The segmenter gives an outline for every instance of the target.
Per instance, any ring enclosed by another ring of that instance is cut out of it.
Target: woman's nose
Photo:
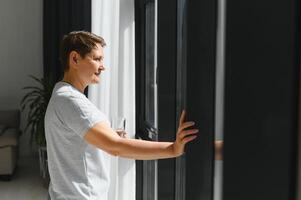
[[[100,66],[100,70],[105,70],[106,68],[103,64]]]

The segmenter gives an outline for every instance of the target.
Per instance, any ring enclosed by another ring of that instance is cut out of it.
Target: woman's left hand
[[[197,137],[198,129],[186,129],[194,125],[196,124],[192,121],[185,122],[186,111],[184,109],[181,114],[176,140],[173,144],[173,149],[175,156],[179,156],[183,154],[185,149],[185,145],[189,142],[193,140]]]

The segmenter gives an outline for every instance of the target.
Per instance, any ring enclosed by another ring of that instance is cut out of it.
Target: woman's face
[[[83,58],[80,57],[77,61],[78,67],[77,74],[81,80],[83,82],[87,85],[91,84],[95,84],[99,83],[101,71],[105,70],[103,63],[104,56],[103,55],[103,47],[99,44],[98,43],[96,48],[95,48]]]

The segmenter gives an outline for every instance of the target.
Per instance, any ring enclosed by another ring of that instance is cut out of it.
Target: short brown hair
[[[97,44],[99,44],[103,47],[107,45],[106,44],[103,38],[95,34],[89,32],[83,31],[73,31],[66,35],[64,35],[60,45],[60,59],[62,67],[64,72],[68,71],[69,67],[69,56],[72,51],[75,51],[80,54],[81,57],[83,58],[95,48]]]

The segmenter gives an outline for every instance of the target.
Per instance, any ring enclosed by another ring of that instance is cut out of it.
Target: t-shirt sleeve
[[[60,112],[62,122],[69,128],[73,130],[76,134],[83,138],[87,131],[97,123],[100,122],[106,122],[108,123],[107,117],[93,104],[87,99],[82,97],[70,96],[62,98],[59,108],[59,114]]]

